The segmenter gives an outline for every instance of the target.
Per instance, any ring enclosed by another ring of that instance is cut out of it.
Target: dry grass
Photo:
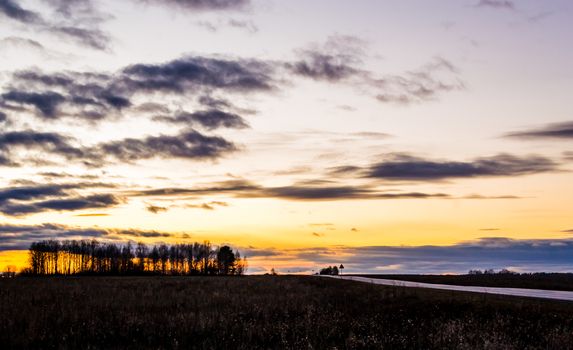
[[[427,283],[471,286],[518,288],[569,291],[573,291],[573,274],[569,273],[533,273],[531,274],[494,274],[472,275],[358,275],[363,277],[391,279]]]
[[[2,349],[18,348],[107,349],[119,348],[274,349],[358,349],[362,348],[421,349],[514,349],[543,348],[560,349],[573,348],[573,304],[566,303],[473,294],[388,287],[315,277],[262,276],[258,277],[133,277],[21,278],[0,280],[0,345]]]

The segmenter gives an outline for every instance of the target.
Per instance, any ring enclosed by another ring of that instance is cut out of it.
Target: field
[[[416,282],[442,284],[452,285],[471,286],[497,287],[514,288],[538,289],[549,290],[573,291],[573,274],[569,273],[536,273],[534,274],[493,274],[471,275],[356,275],[364,277],[390,279]]]
[[[0,280],[0,346],[4,349],[18,348],[107,349],[119,348],[274,349],[359,349],[364,348],[419,349],[522,349],[545,348],[558,349],[573,348],[573,303],[430,290],[387,287],[318,277],[272,276],[250,276],[246,277],[114,277],[18,278]]]

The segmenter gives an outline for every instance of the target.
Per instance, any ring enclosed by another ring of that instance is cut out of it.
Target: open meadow
[[[453,275],[445,275],[387,274],[381,275],[369,274],[355,275],[362,277],[409,281],[414,282],[440,284],[466,286],[494,287],[511,288],[539,289],[546,290],[573,291],[573,273],[526,273],[522,274],[514,273],[496,273],[492,274],[475,274]]]
[[[356,349],[367,348],[418,349],[560,349],[573,348],[573,303],[410,288],[389,287],[309,276],[237,276],[225,277],[27,277],[0,280],[0,342],[2,349],[22,348],[101,349],[125,348],[268,349]]]

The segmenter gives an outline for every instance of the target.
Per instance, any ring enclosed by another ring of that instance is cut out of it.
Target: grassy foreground
[[[256,277],[135,277],[20,278],[0,280],[0,344],[2,349],[19,348],[99,348],[103,349],[124,348],[273,349],[277,348],[300,349],[364,348],[419,349],[439,348],[474,349],[522,349],[543,348],[560,349],[573,348],[573,303],[547,301],[466,293],[388,287],[317,277],[262,276]]]

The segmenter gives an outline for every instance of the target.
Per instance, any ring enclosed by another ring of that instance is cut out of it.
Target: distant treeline
[[[124,244],[104,243],[93,240],[68,240],[64,241],[49,240],[32,243],[29,249],[29,266],[22,271],[23,274],[40,275],[121,275],[155,274],[160,275],[242,275],[247,267],[246,258],[241,258],[240,253],[232,250],[229,246],[214,247],[209,242],[188,244],[179,244],[169,245],[163,244],[150,247],[142,243],[134,245],[130,243]]]

